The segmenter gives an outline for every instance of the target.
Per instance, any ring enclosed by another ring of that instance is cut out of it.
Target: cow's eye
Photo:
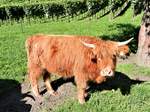
[[[97,58],[93,58],[90,60],[94,63],[97,63]]]
[[[113,54],[113,58],[117,57],[115,56],[117,55]]]

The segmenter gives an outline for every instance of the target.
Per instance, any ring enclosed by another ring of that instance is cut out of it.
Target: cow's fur
[[[106,76],[110,74],[113,75],[115,70],[116,64],[116,56],[121,52],[115,41],[106,41],[87,36],[83,36],[51,35],[34,35],[26,40],[26,45],[28,61],[28,68],[29,80],[30,80],[33,92],[36,96],[40,98],[40,96],[38,88],[38,80],[40,76],[43,76],[45,83],[46,86],[48,90],[51,94],[55,93],[52,88],[50,84],[50,75],[52,74],[56,74],[63,77],[70,77],[74,76],[78,91],[78,99],[80,103],[84,103],[85,91],[87,84],[88,81],[94,81],[98,83],[100,83],[106,80]],[[81,42],[85,42],[90,44],[94,44],[97,48],[91,48],[86,46]],[[123,47],[126,49],[128,49],[128,47]],[[124,50],[127,51],[129,50]],[[48,72],[49,74],[46,73]]]

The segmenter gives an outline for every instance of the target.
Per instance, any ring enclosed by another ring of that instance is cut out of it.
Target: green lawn
[[[78,20],[74,20],[70,22],[62,21],[53,22],[49,21],[50,22],[31,22],[31,25],[27,22],[21,23],[23,24],[18,23],[14,23],[13,25],[6,23],[0,26],[0,79],[3,80],[8,79],[17,81],[21,83],[26,75],[26,54],[24,46],[25,41],[28,36],[38,33],[51,34],[60,34],[83,35],[90,35],[104,38],[124,40],[126,36],[127,37],[135,37],[141,21],[141,15],[137,16],[133,21],[132,16],[132,12],[130,9],[125,15],[114,20],[109,20],[109,16],[106,16],[98,20],[94,19],[90,21],[87,19],[79,21]],[[92,93],[90,98],[88,102],[83,105],[79,105],[76,100],[72,100],[68,101],[63,105],[56,109],[56,111],[61,112],[99,112],[97,111],[108,112],[150,112],[150,95],[149,93],[150,89],[150,85],[147,83],[143,83],[143,84],[131,86],[131,91],[129,95],[122,95],[119,89],[115,91],[97,92]],[[122,64],[117,66],[117,71],[124,73],[129,77],[137,73],[146,75],[150,75],[150,68],[136,67],[135,65],[127,64]],[[3,87],[0,92],[8,88],[8,83],[2,83]],[[9,87],[13,87],[13,81],[9,85]],[[137,46],[132,45],[135,47]]]

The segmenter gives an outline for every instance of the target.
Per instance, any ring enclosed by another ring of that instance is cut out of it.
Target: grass
[[[28,36],[38,33],[51,34],[60,34],[83,35],[90,35],[104,38],[115,39],[115,37],[119,39],[124,39],[128,36],[136,38],[134,33],[137,32],[134,30],[139,27],[141,20],[141,15],[137,16],[133,22],[131,9],[125,15],[118,18],[114,20],[109,20],[109,16],[106,16],[97,20],[98,19],[94,19],[90,21],[87,19],[79,21],[78,20],[74,20],[70,22],[63,21],[51,22],[52,21],[46,22],[37,22],[39,21],[28,23],[27,21],[23,23],[15,23],[12,25],[8,23],[1,25],[0,30],[0,80],[6,80],[0,83],[3,87],[1,91],[3,91],[3,88],[8,88],[8,85],[13,87],[13,81],[7,82],[7,80],[14,80],[17,81],[17,84],[22,82],[26,73],[26,54],[24,46],[25,41]],[[121,112],[119,111],[128,112],[142,112],[142,111],[146,112],[150,112],[150,95],[149,93],[150,89],[150,85],[146,83],[139,85],[135,85],[131,87],[131,93],[128,95],[122,95],[119,88],[115,91],[111,91],[101,92],[97,91],[91,94],[89,101],[84,105],[79,105],[76,100],[72,100],[68,101],[58,108],[55,109],[56,112],[86,112],[86,111],[91,112],[103,111],[104,112]],[[131,76],[137,73],[140,74],[149,75],[150,71],[149,68],[137,67],[135,65],[127,64],[117,65],[117,70],[127,75]]]
[[[150,69],[147,67],[140,67],[134,64],[119,64],[117,67],[117,71],[119,71],[123,73],[128,74],[129,77],[130,75],[130,77],[138,75],[138,76],[142,75],[143,76],[150,76]]]
[[[81,105],[75,100],[71,100],[58,108],[55,109],[55,112],[100,112],[98,111],[105,112],[149,112],[150,110],[149,106],[150,104],[149,102],[150,98],[149,89],[150,91],[150,85],[146,84],[142,84],[144,85],[140,85],[132,87],[132,94],[126,95],[122,95],[119,89],[115,91],[97,92],[96,91],[93,95],[92,93],[91,96],[89,100],[86,104],[82,105]]]

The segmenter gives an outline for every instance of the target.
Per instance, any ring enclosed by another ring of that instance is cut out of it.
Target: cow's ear
[[[119,57],[124,59],[128,57],[126,56],[129,56],[129,52],[130,52],[129,48],[126,44],[125,46],[122,46],[118,48],[118,53],[117,53]]]

